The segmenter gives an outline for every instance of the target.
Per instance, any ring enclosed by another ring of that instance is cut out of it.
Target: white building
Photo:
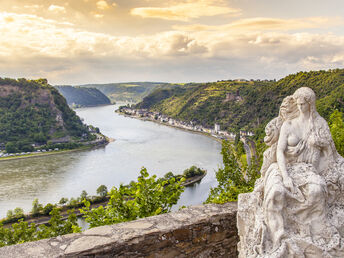
[[[214,127],[214,132],[217,134],[220,130],[220,125],[219,124],[215,124]]]

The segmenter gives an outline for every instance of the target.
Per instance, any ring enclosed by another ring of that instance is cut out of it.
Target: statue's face
[[[310,111],[310,106],[308,102],[303,98],[298,98],[296,102],[297,104],[297,106],[300,112],[305,113],[306,113]]]

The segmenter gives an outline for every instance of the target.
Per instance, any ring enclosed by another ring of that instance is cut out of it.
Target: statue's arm
[[[282,126],[280,133],[279,140],[278,138],[277,153],[277,161],[282,177],[287,176],[286,162],[285,155],[284,153],[287,147],[287,139],[288,135],[287,130],[285,122]]]
[[[287,147],[288,131],[288,125],[286,121],[282,126],[281,129],[279,138],[277,146],[277,162],[283,181],[284,185],[288,188],[293,189],[293,184],[291,179],[287,172],[286,161],[285,155],[284,153]]]

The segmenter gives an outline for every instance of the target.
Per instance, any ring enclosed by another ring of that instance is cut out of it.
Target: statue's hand
[[[294,186],[292,180],[290,176],[285,175],[283,178],[283,182],[286,188],[293,192],[294,190]]]

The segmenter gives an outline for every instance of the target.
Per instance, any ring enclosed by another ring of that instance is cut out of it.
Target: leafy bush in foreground
[[[113,187],[109,193],[110,199],[106,207],[101,206],[90,210],[90,202],[85,200],[85,208],[79,210],[85,214],[85,220],[89,223],[91,228],[98,226],[117,223],[169,212],[174,204],[176,204],[184,188],[182,185],[183,180],[176,181],[174,177],[168,180],[160,179],[156,179],[155,175],[150,177],[146,169],[142,167],[137,182],[132,182],[128,185],[120,185],[120,188]]]

